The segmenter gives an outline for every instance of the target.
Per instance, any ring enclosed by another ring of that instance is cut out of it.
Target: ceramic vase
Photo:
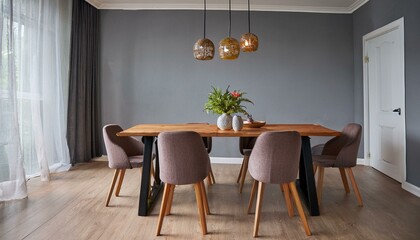
[[[232,129],[232,116],[230,114],[224,113],[218,117],[217,122],[217,127],[222,130],[228,130]]]
[[[242,116],[235,115],[234,117],[233,115],[232,123],[232,127],[234,131],[238,131],[242,130],[243,126],[243,121],[241,117]]]

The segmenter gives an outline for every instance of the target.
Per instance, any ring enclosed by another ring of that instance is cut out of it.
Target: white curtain
[[[66,170],[70,168],[69,155],[66,139],[66,131],[69,59],[71,19],[71,1],[67,0],[1,0],[1,18],[0,23],[2,60],[1,58],[0,107],[1,114],[0,155],[0,200],[18,199],[26,196],[25,173],[27,177],[40,175],[42,181],[49,181],[51,172]]]

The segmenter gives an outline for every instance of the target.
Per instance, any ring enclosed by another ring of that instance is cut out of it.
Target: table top
[[[318,124],[268,124],[260,128],[252,128],[244,127],[241,131],[225,130],[219,130],[215,124],[202,124],[142,124],[136,125],[117,134],[119,136],[158,136],[160,132],[171,131],[194,131],[205,137],[257,137],[262,133],[268,131],[295,131],[299,132],[301,136],[339,136],[341,132],[330,129]]]

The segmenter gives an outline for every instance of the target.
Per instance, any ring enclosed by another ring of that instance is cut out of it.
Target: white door
[[[370,158],[371,166],[400,182],[405,181],[405,98],[404,53],[404,44],[403,19],[396,21],[400,24],[393,23],[381,29],[376,30],[376,36],[365,39],[365,67],[367,74],[369,121],[369,132]]]

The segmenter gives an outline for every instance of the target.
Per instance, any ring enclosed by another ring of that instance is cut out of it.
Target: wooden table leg
[[[311,148],[310,142],[310,138],[307,136],[302,136],[301,139],[302,139],[301,154],[299,169],[299,180],[297,181],[299,190],[302,194],[303,198],[302,198],[304,203],[308,209],[311,216],[320,216],[316,189],[313,168]]]
[[[154,138],[152,135],[147,137],[143,137],[144,147],[144,155],[142,171],[140,190],[139,202],[138,215],[141,216],[147,216],[148,210],[152,207],[154,202],[158,195],[163,185],[160,180],[159,173],[159,163],[158,154],[156,154],[155,165],[155,171],[156,171],[154,179],[155,179],[153,186],[152,184],[152,189],[149,189],[150,183],[150,172],[152,161],[152,154],[153,148]],[[149,191],[153,191],[151,193],[149,199]],[[156,148],[156,153],[158,152]]]

